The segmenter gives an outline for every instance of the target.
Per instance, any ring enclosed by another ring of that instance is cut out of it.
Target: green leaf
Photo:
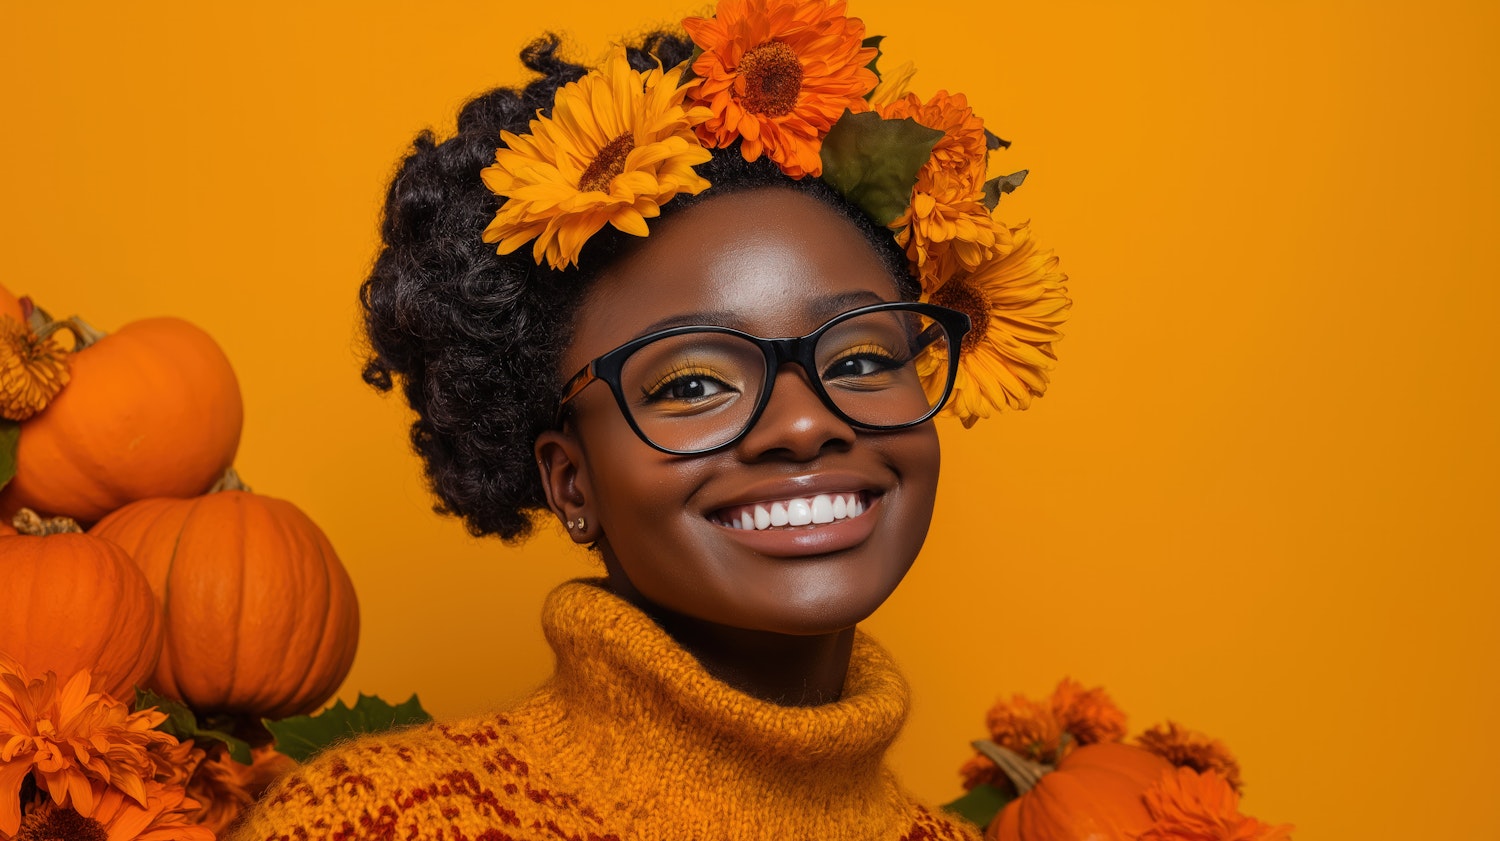
[[[252,761],[250,746],[246,742],[220,730],[201,728],[193,711],[183,703],[157,694],[147,689],[137,689],[133,708],[137,711],[152,707],[167,714],[167,719],[156,728],[181,740],[193,739],[197,742],[208,740],[224,742],[233,760],[248,766]]]
[[[17,455],[20,431],[20,422],[0,418],[0,490],[15,476],[17,465]]]
[[[263,724],[274,734],[276,750],[300,762],[304,762],[334,743],[364,734],[377,733],[402,727],[431,722],[431,717],[421,706],[416,693],[401,705],[393,706],[378,697],[361,694],[352,709],[339,699],[333,706],[314,716],[295,716],[277,721],[263,720]]]
[[[877,49],[876,55],[866,67],[871,71],[875,73],[878,79],[880,76],[877,66],[878,61],[883,53],[879,49],[881,43],[885,37],[884,35],[876,35],[865,38],[861,43],[861,48],[868,48],[873,47]]]
[[[910,118],[886,120],[873,111],[854,115],[846,110],[824,139],[822,146],[823,180],[836,188],[879,224],[888,225],[900,216],[908,206],[918,171],[927,162],[934,146],[943,135],[941,131],[925,127]]]
[[[988,784],[979,784],[959,798],[942,806],[944,810],[960,816],[984,829],[994,820],[1004,806],[1016,797],[1010,792]]]
[[[1022,184],[1028,174],[1029,170],[1022,170],[1003,176],[999,176],[984,183],[983,188],[984,197],[983,202],[988,209],[993,211],[998,204],[1001,196],[1012,192]]]

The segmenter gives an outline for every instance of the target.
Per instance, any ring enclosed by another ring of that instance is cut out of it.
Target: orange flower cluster
[[[1074,747],[1101,742],[1119,741],[1125,736],[1125,716],[1100,686],[1088,690],[1072,678],[1063,678],[1047,701],[1037,701],[1019,694],[997,701],[986,714],[986,724],[992,741],[1025,759],[1042,765],[1053,766]],[[981,754],[967,761],[960,771],[965,790],[980,784],[1000,784],[1004,776],[993,761]]]
[[[1228,783],[1235,792],[1241,792],[1243,788],[1239,764],[1223,743],[1169,721],[1162,725],[1158,725],[1139,735],[1136,740],[1142,747],[1164,758],[1176,766],[1190,768],[1200,773],[1214,772]]]
[[[1135,841],[1290,841],[1292,825],[1271,826],[1239,812],[1239,796],[1229,782],[1212,769],[1201,773],[1191,768],[1181,766],[1144,793],[1144,800],[1153,822]]]
[[[558,270],[576,265],[585,242],[607,224],[632,235],[648,236],[647,220],[676,195],[699,193],[712,187],[692,169],[711,158],[710,150],[734,147],[747,162],[767,157],[791,178],[831,174],[828,180],[892,230],[922,288],[922,299],[968,313],[973,327],[958,350],[960,375],[946,410],[967,426],[1004,408],[1024,409],[1047,389],[1054,344],[1071,305],[1056,258],[1036,248],[1026,225],[1006,226],[991,215],[1001,194],[1019,185],[1019,175],[987,181],[988,151],[1001,145],[961,95],[941,91],[925,100],[907,91],[914,73],[908,63],[882,78],[874,69],[879,53],[860,18],[848,17],[844,0],[720,0],[711,17],[688,17],[682,24],[699,50],[690,65],[638,74],[618,51],[602,68],[558,91],[550,115],[531,121],[529,134],[502,133],[502,146],[482,176],[491,191],[506,199],[482,236],[505,255],[532,241],[533,258]],[[858,141],[824,146],[846,119],[874,110],[882,127],[908,122],[914,130],[847,126]],[[947,359],[933,358],[921,373],[928,388],[945,383]],[[844,154],[860,160],[857,177],[839,173]],[[881,184],[866,204],[860,178]],[[890,140],[868,140],[871,132],[890,132]],[[869,141],[867,152],[839,151]]]
[[[61,685],[52,671],[34,679],[9,658],[0,658],[0,834],[25,838],[104,837],[121,841],[213,841],[212,831],[192,824],[187,812],[198,805],[186,797],[177,763],[188,758],[188,752],[169,734],[153,729],[167,717],[154,709],[133,712],[110,696],[89,691],[91,676],[84,670]],[[36,786],[33,802],[22,802],[22,791],[27,778]]]

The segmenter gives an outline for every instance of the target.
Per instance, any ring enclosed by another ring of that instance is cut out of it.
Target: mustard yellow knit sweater
[[[664,839],[886,839],[900,841],[979,838],[973,826],[917,802],[901,788],[882,760],[908,712],[908,689],[885,651],[863,634],[858,634],[842,700],[812,708],[785,708],[749,697],[714,679],[648,617],[595,582],[575,581],[554,590],[544,606],[544,629],[557,657],[556,674],[512,710],[455,723],[431,725],[359,740],[327,752],[278,783],[231,836],[237,841],[390,839],[627,841]]]

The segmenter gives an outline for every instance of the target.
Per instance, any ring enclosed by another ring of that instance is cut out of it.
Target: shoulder
[[[312,841],[326,839],[523,838],[532,830],[552,826],[592,830],[591,811],[577,799],[551,791],[550,774],[535,767],[524,727],[518,727],[508,714],[495,714],[449,723],[427,725],[355,740],[329,750],[284,776],[268,791],[228,836],[235,841]]]

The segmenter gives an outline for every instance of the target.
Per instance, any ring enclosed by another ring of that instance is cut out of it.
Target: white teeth
[[[858,516],[864,513],[865,505],[859,493],[820,494],[805,498],[795,498],[726,509],[712,518],[714,522],[730,528],[748,530],[763,530],[774,527],[820,525]]]
[[[813,523],[822,524],[834,522],[834,512],[832,500],[828,495],[818,495],[813,498],[811,508],[811,519]]]

